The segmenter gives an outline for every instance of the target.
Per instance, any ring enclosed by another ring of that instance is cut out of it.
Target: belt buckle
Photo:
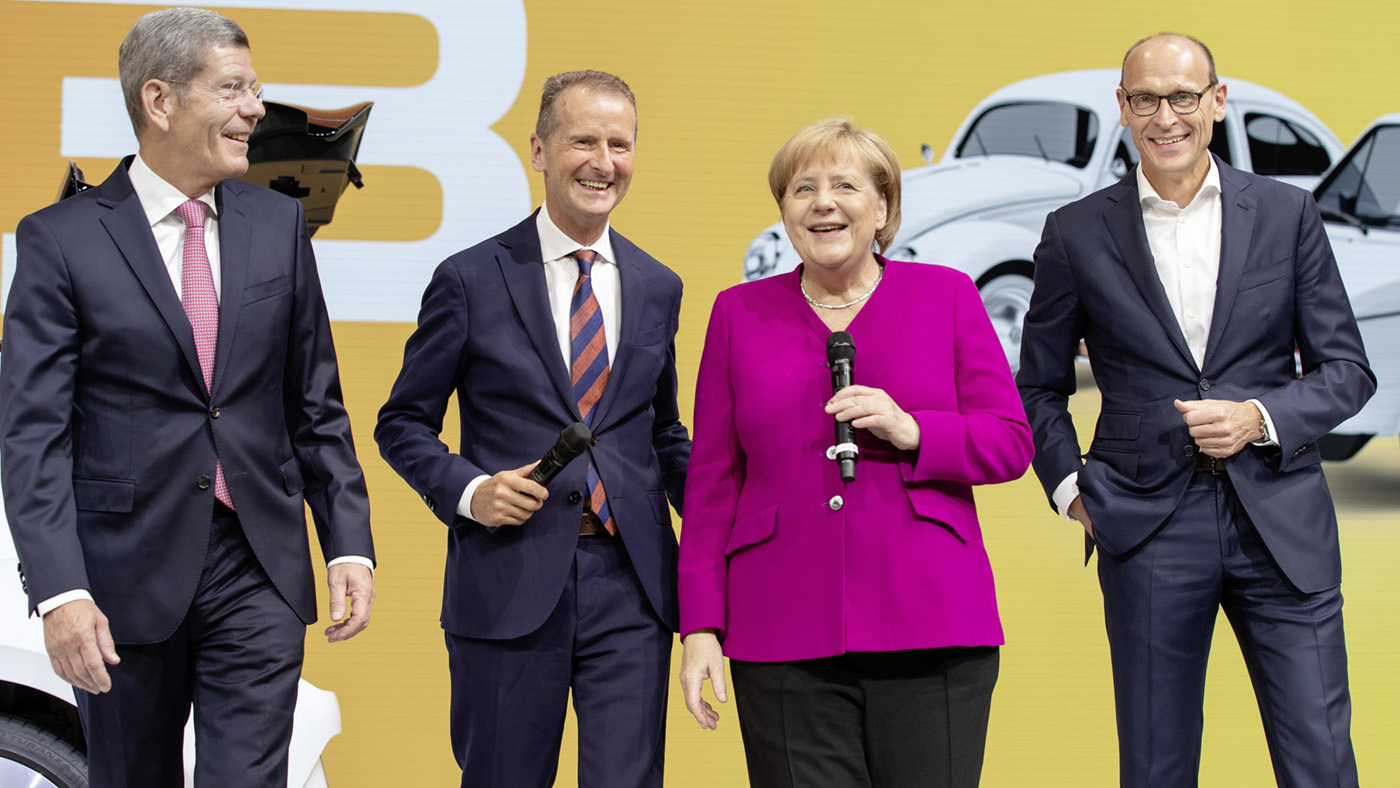
[[[594,512],[590,510],[586,510],[582,515],[579,532],[580,536],[589,536],[608,535],[607,531],[598,515]]]
[[[1225,458],[1219,458],[1201,452],[1197,455],[1196,472],[1206,472],[1212,475],[1218,475],[1223,472],[1225,464]]]

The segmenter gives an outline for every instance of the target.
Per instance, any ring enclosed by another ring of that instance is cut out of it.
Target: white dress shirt
[[[603,321],[609,365],[615,360],[621,311],[620,277],[616,257],[610,241],[610,224],[605,226],[601,236],[591,243],[582,245],[568,237],[550,218],[547,205],[542,205],[537,215],[536,227],[539,236],[549,303],[565,369],[572,368],[571,303],[574,289],[579,277],[577,261],[569,256],[580,249],[592,249],[597,254],[591,272],[593,292],[598,302]],[[457,514],[480,522],[471,512],[471,499],[479,485],[489,479],[489,474],[475,477],[467,486],[457,506]]]
[[[1220,262],[1222,227],[1222,209],[1219,170],[1212,156],[1209,161],[1209,170],[1201,187],[1185,208],[1160,197],[1138,166],[1136,177],[1145,230],[1154,265],[1180,329],[1198,369],[1202,368],[1212,320]],[[1069,520],[1068,507],[1079,494],[1076,473],[1066,476],[1051,496],[1059,511]],[[1266,408],[1257,399],[1250,399],[1264,418],[1270,436],[1277,436]],[[1273,439],[1256,445],[1277,445]]]
[[[187,227],[176,210],[190,198],[151,170],[138,154],[127,170],[133,189],[144,210],[161,257],[171,278],[177,296],[183,301],[182,282],[183,245]],[[212,189],[196,198],[208,206],[205,224],[205,239],[207,256],[211,267],[216,297],[220,299],[222,294],[219,225],[215,195]],[[78,589],[61,593],[40,602],[35,608],[41,617],[66,602],[92,598],[89,591]],[[373,563],[364,556],[342,556],[328,562],[328,566],[348,562],[359,563],[373,570]]]

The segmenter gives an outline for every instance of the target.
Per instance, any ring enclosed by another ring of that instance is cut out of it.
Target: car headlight
[[[752,242],[746,254],[743,266],[743,281],[752,281],[772,275],[776,272],[778,264],[778,257],[779,239],[777,233],[769,231],[761,234]]]

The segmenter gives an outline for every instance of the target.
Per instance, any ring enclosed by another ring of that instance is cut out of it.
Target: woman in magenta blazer
[[[681,679],[687,707],[703,727],[714,728],[719,715],[700,695],[707,678],[720,702],[726,700],[722,655],[729,656],[752,786],[975,786],[978,782],[1002,635],[990,566],[975,509],[972,486],[1015,480],[1026,471],[1032,455],[1031,433],[1004,356],[974,284],[964,274],[944,267],[889,261],[873,252],[888,247],[899,225],[900,174],[895,154],[879,137],[836,117],[802,129],[775,157],[768,177],[786,229],[804,263],[790,273],[721,292],[713,308],[699,373],[680,549]],[[849,331],[856,349],[853,385],[834,395],[825,347],[832,331]],[[858,457],[855,481],[844,483],[832,458],[834,418],[854,424]]]

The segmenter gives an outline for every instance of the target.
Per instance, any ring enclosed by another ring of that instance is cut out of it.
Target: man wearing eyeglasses
[[[1235,170],[1209,153],[1213,124],[1225,117],[1227,91],[1204,44],[1185,36],[1164,33],[1133,45],[1124,59],[1118,102],[1142,161],[1123,181],[1050,214],[1036,255],[1035,289],[1025,323],[1018,383],[1037,441],[1034,467],[1055,509],[1085,527],[1087,557],[1096,544],[1114,680],[1122,786],[1197,785],[1206,665],[1218,610],[1222,608],[1233,626],[1253,681],[1279,786],[1357,786],[1342,618],[1337,524],[1315,441],[1360,409],[1376,385],[1312,196],[1289,185]],[[1083,457],[1066,402],[1075,389],[1075,354],[1083,338],[1103,402],[1088,454]]]
[[[350,638],[367,625],[374,594],[368,498],[340,389],[330,330],[302,208],[296,200],[231,179],[246,172],[248,138],[264,111],[246,36],[237,24],[212,12],[181,8],[148,13],[137,21],[119,50],[119,78],[140,147],[99,186],[25,218],[18,227],[18,262],[7,307],[0,402],[4,497],[32,609],[41,616],[54,670],[75,687],[93,786],[183,787],[182,733],[193,706],[197,745],[196,786],[284,786],[306,628],[317,616],[303,505],[309,503],[329,569],[331,642]]]

